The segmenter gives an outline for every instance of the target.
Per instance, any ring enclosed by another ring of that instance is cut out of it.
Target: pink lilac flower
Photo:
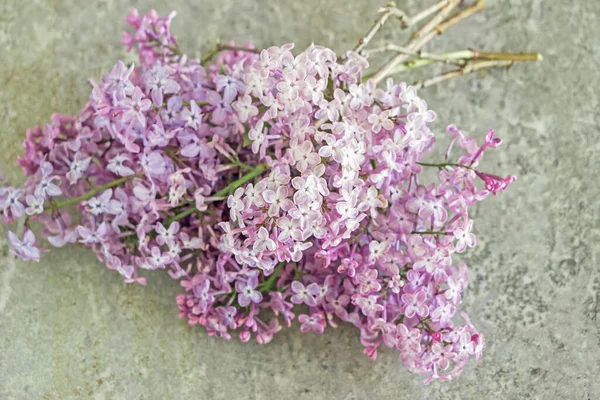
[[[250,305],[252,303],[260,303],[263,298],[262,293],[254,289],[258,286],[258,281],[254,278],[250,278],[245,282],[241,281],[237,281],[235,286],[238,293],[238,303],[243,307]]]
[[[196,305],[193,310],[195,314],[201,314],[205,312],[210,304],[214,301],[214,296],[209,292],[210,288],[210,283],[208,279],[203,279],[200,283],[194,286],[193,289],[194,296],[198,299],[198,303]]]
[[[443,327],[450,325],[452,321],[452,318],[455,313],[455,307],[452,303],[447,303],[439,306],[432,311],[431,316],[432,320],[439,321],[439,324]]]
[[[300,304],[304,303],[310,306],[315,306],[317,302],[316,301],[316,297],[319,292],[319,288],[316,283],[312,283],[307,286],[303,285],[301,282],[295,281],[291,283],[291,290],[295,293],[290,299],[292,303],[296,304]]]
[[[312,331],[319,334],[323,333],[325,326],[325,321],[323,317],[320,313],[314,313],[309,316],[305,314],[299,315],[298,319],[301,324],[301,329],[300,327],[301,332],[305,332]]]
[[[157,235],[156,241],[159,245],[163,245],[173,243],[176,239],[176,235],[180,228],[180,224],[177,222],[170,224],[168,228],[165,228],[162,223],[158,222],[156,225],[155,230],[158,236]]]
[[[470,358],[480,359],[485,347],[484,337],[463,314],[463,326],[454,317],[468,282],[467,268],[452,257],[476,245],[471,208],[490,194],[504,190],[515,178],[498,176],[480,169],[484,154],[502,144],[491,130],[481,143],[450,125],[446,130],[451,136],[443,163],[427,160],[435,145],[434,124],[436,115],[412,87],[389,79],[383,88],[363,79],[368,63],[364,57],[349,51],[342,60],[330,49],[315,45],[292,54],[293,43],[257,50],[219,50],[211,62],[200,62],[184,55],[170,29],[174,15],[140,14],[133,10],[126,20],[132,30],[122,37],[127,50],[137,50],[140,63],[127,67],[121,61],[97,83],[93,81],[89,100],[78,116],[53,115],[47,127],[28,129],[24,156],[18,160],[28,179],[22,187],[0,186],[0,207],[7,225],[23,217],[26,228],[23,240],[9,232],[13,254],[37,261],[41,255],[29,226],[42,224],[41,237],[57,248],[78,241],[94,250],[99,260],[129,283],[144,283],[148,271],[164,270],[183,287],[176,299],[179,316],[216,337],[268,344],[284,325],[291,328],[299,304],[310,311],[298,316],[301,331],[322,333],[326,325],[336,327],[344,322],[357,328],[366,355],[375,359],[381,345],[396,350],[409,371],[427,375],[426,382],[458,376]],[[425,168],[440,170],[426,179]]]
[[[275,242],[270,238],[267,230],[262,226],[257,233],[257,237],[253,245],[253,251],[258,252],[262,252],[266,250],[270,250],[271,251],[275,250],[277,246]]]
[[[146,264],[146,269],[161,269],[165,268],[167,264],[171,261],[171,257],[167,254],[162,253],[161,249],[157,246],[153,246],[151,250],[148,259],[148,264]]]
[[[372,292],[377,292],[381,289],[381,285],[378,281],[377,277],[378,275],[378,270],[370,269],[356,276],[354,280],[358,283],[359,292],[362,294],[366,294]]]
[[[475,343],[472,341],[470,332],[463,332],[460,336],[459,341],[455,348],[456,352],[458,358],[463,359],[467,358],[471,355],[475,353]]]
[[[250,118],[254,117],[258,115],[258,108],[252,104],[252,99],[250,95],[246,95],[238,99],[238,101],[233,104],[233,108],[238,114],[241,122],[246,122]]]
[[[471,232],[473,224],[473,221],[469,221],[464,228],[458,228],[454,229],[453,235],[456,240],[455,251],[459,253],[464,252],[467,246],[470,247],[474,247],[476,243],[475,235]]]
[[[453,352],[453,347],[450,345],[443,346],[441,343],[437,343],[432,346],[432,351],[434,359],[438,366],[443,370],[447,369],[449,366],[451,361],[456,357],[456,353]]]
[[[217,313],[222,317],[222,322],[231,329],[237,329],[237,324],[234,317],[236,316],[237,310],[234,306],[221,306],[216,308]]]
[[[426,304],[427,294],[422,290],[412,294],[406,293],[401,296],[402,300],[406,305],[405,313],[406,317],[411,318],[416,315],[423,317],[427,317],[429,313],[429,310]]]
[[[385,308],[380,304],[377,303],[378,297],[374,295],[363,297],[356,297],[355,302],[360,308],[364,315],[368,316],[372,316],[381,311]]]
[[[276,191],[270,190],[268,189],[264,191],[262,195],[266,203],[269,204],[268,215],[272,217],[278,216],[281,209],[285,212],[289,211],[293,207],[294,203],[287,197],[287,188],[283,186],[279,186]]]

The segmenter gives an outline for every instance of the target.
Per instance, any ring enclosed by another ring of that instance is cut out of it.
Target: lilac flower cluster
[[[23,188],[7,186],[0,189],[0,207],[7,225],[25,216],[24,237],[9,233],[15,255],[37,262],[41,254],[30,226],[35,220],[42,225],[41,234],[54,248],[78,242],[90,247],[108,268],[118,271],[127,282],[146,283],[143,270],[166,269],[173,279],[180,279],[185,292],[176,297],[181,317],[205,327],[209,335],[229,339],[236,333],[242,341],[270,342],[283,325],[290,327],[297,313],[301,331],[319,333],[344,321],[360,329],[364,353],[375,360],[380,345],[398,350],[402,362],[413,372],[447,380],[460,373],[470,356],[481,357],[485,340],[463,313],[464,326],[452,322],[468,281],[467,266],[453,264],[452,256],[476,245],[468,209],[489,194],[504,190],[515,177],[502,178],[477,169],[485,150],[501,143],[491,130],[480,144],[451,125],[447,130],[452,139],[443,163],[422,162],[436,140],[429,124],[437,117],[410,86],[389,80],[384,90],[361,78],[369,63],[360,55],[350,52],[341,61],[331,49],[313,45],[296,55],[291,44],[260,50],[226,46],[209,66],[183,55],[169,29],[174,13],[163,19],[154,12],[141,16],[134,10],[127,18],[135,33],[126,33],[123,40],[128,49],[138,48],[141,66],[131,68],[120,62],[98,82],[92,82],[91,98],[78,116],[53,115],[48,126],[28,130],[24,156],[18,160],[28,178]],[[422,169],[430,167],[439,170],[439,181],[427,185],[419,180]],[[451,149],[459,146],[461,155],[451,161]]]

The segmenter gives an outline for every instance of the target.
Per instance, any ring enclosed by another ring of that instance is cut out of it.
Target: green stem
[[[207,63],[217,54],[222,51],[228,50],[253,53],[260,54],[261,49],[248,48],[240,46],[235,46],[219,43],[217,45],[208,51],[206,55],[201,59],[201,65],[205,65]]]
[[[253,170],[253,168],[247,164],[242,162],[238,160],[235,160],[231,162],[233,166],[241,168],[249,171]]]
[[[231,51],[248,52],[252,53],[259,54],[261,53],[261,49],[253,48],[249,48],[241,46],[237,46],[225,44],[218,44],[216,48],[220,51],[230,50]]]
[[[502,60],[519,62],[536,61],[542,60],[541,54],[537,53],[512,53],[490,52],[482,52],[475,50],[469,49],[443,53],[430,58],[426,56],[402,63],[397,66],[387,74],[391,75],[426,66],[435,63],[442,62],[445,60],[454,60],[463,61],[465,65],[468,60]],[[373,77],[376,74],[374,73],[363,76],[363,82]]]
[[[65,200],[61,202],[57,202],[53,207],[47,207],[58,209],[87,200],[93,197],[107,189],[120,185],[132,179],[138,175],[131,175],[129,176],[123,177],[96,188],[78,197]]]
[[[417,162],[418,165],[430,167],[444,168],[448,166],[461,167],[472,170],[473,168],[469,166],[461,164],[455,163],[445,162],[447,163],[431,163]]]
[[[207,101],[195,101],[196,103],[199,107],[207,105],[210,105],[211,103]],[[190,106],[190,102],[183,102],[182,106]]]
[[[257,177],[267,170],[268,165],[264,164],[260,164],[254,168],[249,172],[240,178],[234,181],[227,186],[223,189],[217,192],[214,196],[217,197],[222,197],[228,195],[235,190],[247,182]]]
[[[433,235],[448,235],[452,234],[450,232],[440,231],[412,231],[411,234],[417,234],[428,235],[426,234]]]
[[[222,200],[223,197],[228,196],[232,192],[247,182],[255,178],[263,173],[269,167],[265,164],[260,164],[249,172],[240,178],[232,182],[224,188],[216,193],[212,197],[217,197],[218,199],[212,201]],[[167,226],[174,222],[182,219],[192,214],[197,211],[196,207],[194,206],[170,218],[166,222]]]
[[[183,212],[180,213],[175,216],[168,219],[166,223],[168,228],[168,226],[172,223],[179,220],[184,218],[196,212],[196,208],[195,207],[187,209]]]
[[[421,58],[402,63],[395,67],[388,75],[396,74],[399,73],[429,65],[440,61],[436,59],[426,58]],[[451,60],[472,59],[474,54],[473,50],[462,50],[440,54],[439,57],[444,59]],[[362,81],[366,81],[371,78],[376,74],[372,73],[364,76]]]
[[[424,321],[421,321],[423,326],[430,332],[437,332],[433,330],[426,321],[422,320]]]
[[[259,291],[266,293],[273,291],[277,278],[282,269],[285,265],[286,263],[284,262],[280,262],[273,272],[266,281],[265,281],[258,286]]]
[[[214,48],[210,49],[207,53],[201,60],[201,65],[204,65],[210,61],[219,51],[218,47],[216,45]]]

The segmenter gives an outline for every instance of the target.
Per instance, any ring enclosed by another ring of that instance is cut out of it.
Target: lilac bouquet
[[[321,333],[344,322],[358,327],[365,355],[375,360],[380,346],[396,349],[409,371],[444,380],[457,376],[471,357],[480,358],[485,346],[484,337],[462,312],[462,326],[453,320],[468,281],[467,266],[453,263],[453,255],[476,245],[469,208],[489,195],[503,191],[516,178],[493,175],[479,168],[484,152],[502,144],[492,130],[476,141],[451,124],[446,130],[451,139],[443,160],[430,161],[425,158],[435,145],[431,123],[437,118],[415,89],[475,70],[535,59],[537,55],[461,51],[438,55],[422,53],[419,48],[445,29],[481,8],[481,1],[455,12],[459,1],[444,0],[410,18],[391,4],[381,9],[379,18],[354,50],[338,57],[331,49],[315,45],[295,54],[293,43],[265,49],[220,43],[200,61],[184,56],[169,28],[175,13],[163,18],[153,11],[141,17],[134,9],[126,20],[134,31],[125,33],[123,41],[128,50],[138,49],[140,65],[128,67],[120,61],[99,81],[90,81],[93,92],[79,116],[53,115],[48,125],[27,130],[24,155],[18,162],[28,178],[23,187],[0,187],[0,207],[6,224],[23,221],[22,234],[8,233],[13,252],[23,259],[39,261],[41,251],[31,224],[40,223],[39,235],[55,248],[78,242],[91,248],[104,265],[122,275],[126,283],[146,283],[145,271],[166,270],[184,288],[176,300],[180,318],[204,327],[209,335],[229,339],[234,335],[264,344],[297,317],[302,332]],[[428,19],[404,47],[390,45],[370,51],[363,49],[388,18],[398,18],[402,27],[413,27]],[[455,65],[457,69],[411,86],[388,79],[384,88],[376,86],[390,74],[436,62]],[[394,57],[375,74],[368,74],[367,55],[393,51]],[[437,170],[437,180],[424,182],[423,169]]]

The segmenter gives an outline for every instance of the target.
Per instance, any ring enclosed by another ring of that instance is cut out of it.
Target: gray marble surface
[[[473,363],[457,381],[420,386],[416,377],[405,372],[393,352],[386,352],[374,363],[362,355],[357,332],[345,326],[321,336],[300,333],[297,328],[278,335],[269,346],[213,339],[178,319],[174,298],[180,287],[166,275],[154,274],[146,288],[122,285],[120,277],[104,268],[87,249],[71,248],[47,253],[40,264],[18,262],[8,255],[4,226],[0,230],[0,399],[405,399],[600,399],[599,245],[600,187],[598,180],[599,167],[600,9],[600,1],[516,0],[488,0],[489,8],[428,47],[436,51],[468,47],[502,50],[543,51],[544,63],[476,74],[421,92],[438,114],[437,131],[452,121],[468,132],[482,132],[494,127],[507,145],[484,160],[489,170],[519,175],[511,190],[478,206],[476,226],[479,245],[463,257],[471,266],[472,283],[465,296],[464,306],[487,337],[488,349],[481,363]],[[0,0],[0,171],[15,183],[23,180],[15,165],[26,127],[46,123],[52,112],[77,113],[89,94],[86,78],[99,76],[125,55],[119,42],[128,6],[145,10],[154,5],[163,13],[174,7],[179,13],[174,26],[184,49],[193,54],[215,38],[253,41],[259,46],[295,41],[301,48],[312,41],[340,50],[349,48],[370,24],[379,2],[354,0],[254,1],[221,0],[217,2],[181,0],[166,2],[147,0]],[[381,39],[398,42],[402,33],[388,26]],[[418,1],[398,1],[406,10],[416,10]]]

